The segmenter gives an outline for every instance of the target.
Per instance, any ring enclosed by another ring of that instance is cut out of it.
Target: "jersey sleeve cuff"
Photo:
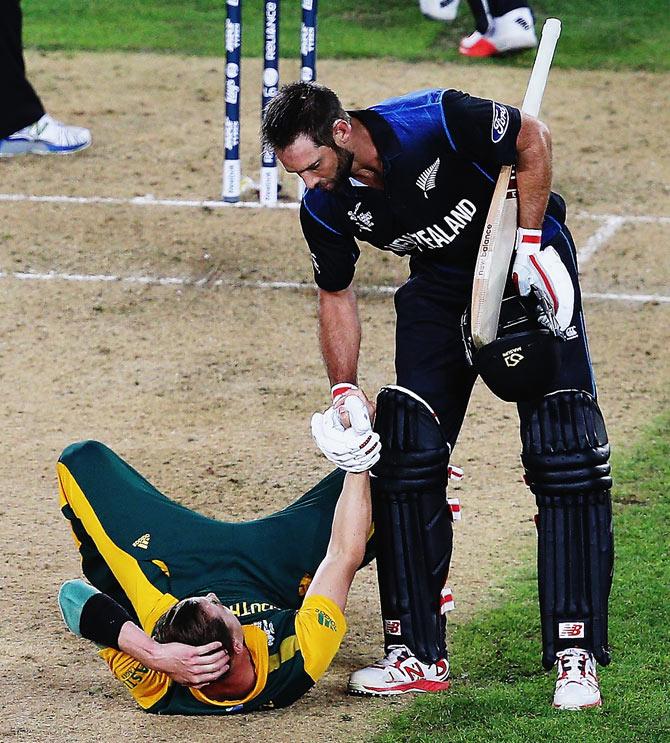
[[[94,587],[82,580],[71,580],[63,584],[59,590],[58,599],[60,610],[65,623],[70,631],[101,646],[118,649],[118,639],[122,626],[128,621],[133,621],[131,616],[124,608],[111,598]]]
[[[61,585],[58,595],[58,602],[62,617],[66,625],[71,632],[78,636],[82,636],[80,626],[81,615],[84,607],[89,599],[100,592],[94,587],[80,579],[66,581]]]
[[[334,601],[324,595],[315,594],[308,597],[303,603],[302,608],[315,608],[323,610],[329,614],[338,624],[342,628],[341,633],[343,637],[347,629],[347,624],[344,613]]]
[[[339,648],[347,628],[345,617],[339,607],[330,599],[322,595],[312,595],[305,600],[296,618],[296,632],[301,653],[303,657],[305,671],[314,682],[318,681],[330,665]]]

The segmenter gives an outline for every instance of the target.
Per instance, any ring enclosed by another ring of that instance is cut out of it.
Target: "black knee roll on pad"
[[[522,459],[529,487],[535,495],[538,508],[538,579],[543,645],[543,665],[549,670],[556,661],[556,652],[569,647],[582,647],[592,652],[599,663],[605,666],[610,661],[607,632],[608,604],[613,568],[613,544],[609,447],[604,420],[596,402],[587,392],[567,390],[554,393],[521,410]]]
[[[386,647],[395,644],[406,644],[420,660],[429,664],[446,657],[446,621],[440,612],[440,594],[447,576],[452,548],[452,514],[446,496],[450,447],[431,408],[417,395],[401,387],[383,387],[377,398],[375,430],[380,435],[382,446],[380,461],[373,467],[371,482],[379,586]]]

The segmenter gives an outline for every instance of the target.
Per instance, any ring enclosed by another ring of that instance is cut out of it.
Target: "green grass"
[[[451,643],[454,653],[454,685],[449,693],[417,698],[407,710],[390,720],[388,730],[375,739],[379,743],[406,741],[493,742],[520,743],[534,742],[609,743],[626,741],[664,743],[670,740],[670,595],[670,498],[667,493],[670,482],[670,414],[664,417],[631,456],[614,459],[616,564],[610,616],[610,635],[614,662],[600,673],[604,708],[580,713],[554,711],[550,706],[554,677],[540,669],[539,625],[534,570],[529,569],[509,582],[509,601],[452,632]]]
[[[219,56],[223,55],[224,0],[23,0],[26,46],[49,50],[125,50]],[[405,60],[461,61],[465,64],[528,66],[534,54],[530,51],[496,60],[465,60],[456,53],[459,39],[473,30],[473,22],[466,1],[462,0],[457,19],[451,25],[422,18],[415,0],[321,0],[319,15],[319,57],[324,58],[393,57]],[[539,22],[552,13],[563,20],[563,32],[555,65],[585,69],[670,70],[670,29],[667,0],[641,0],[625,3],[621,0],[531,0]],[[299,51],[300,0],[282,0],[281,5],[282,22],[281,43],[283,55],[296,57]],[[260,56],[262,47],[262,0],[242,0],[244,8],[244,51],[251,56]]]

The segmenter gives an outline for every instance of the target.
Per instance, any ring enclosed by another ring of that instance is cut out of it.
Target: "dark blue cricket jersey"
[[[446,283],[471,284],[477,252],[498,173],[502,165],[516,163],[516,139],[522,122],[519,109],[493,101],[477,98],[456,90],[424,90],[387,100],[367,110],[351,112],[369,131],[383,165],[384,190],[370,188],[352,179],[339,191],[306,190],[301,207],[301,225],[311,253],[316,284],[326,291],[340,291],[350,284],[360,252],[356,241],[363,240],[380,249],[410,255],[410,272],[438,274]],[[544,226],[543,243],[551,240],[565,220],[565,207],[561,197],[552,193]]]

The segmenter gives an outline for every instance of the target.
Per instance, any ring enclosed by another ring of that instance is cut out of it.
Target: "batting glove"
[[[351,391],[354,391],[360,389],[355,385],[348,382],[335,383],[331,388],[331,400],[334,402],[344,395]]]
[[[328,460],[347,472],[363,472],[368,470],[379,460],[381,448],[379,433],[373,432],[366,404],[357,397],[351,396],[343,402],[352,425],[346,429],[342,423],[338,411],[332,406],[323,413],[315,413],[311,420],[311,430],[315,443]]]
[[[515,249],[515,257],[512,269],[512,279],[520,296],[528,296],[532,285],[545,296],[553,310],[561,330],[565,330],[570,324],[574,307],[574,288],[568,271],[555,249],[550,245],[541,251],[541,230],[518,228]]]

